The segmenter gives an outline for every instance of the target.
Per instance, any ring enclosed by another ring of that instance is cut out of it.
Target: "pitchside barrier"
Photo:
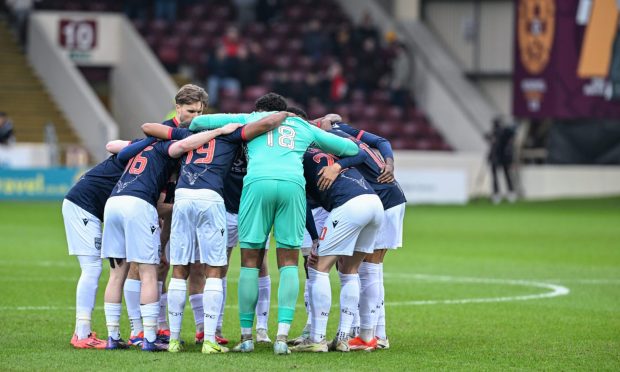
[[[46,168],[16,169],[0,168],[0,200],[22,200],[27,201],[50,200],[62,200],[66,194],[79,178],[86,169],[76,168]]]

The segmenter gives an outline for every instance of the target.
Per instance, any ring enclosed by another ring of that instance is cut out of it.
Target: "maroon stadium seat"
[[[245,89],[243,93],[244,99],[246,101],[254,101],[260,97],[268,92],[267,88],[263,86],[250,86]]]

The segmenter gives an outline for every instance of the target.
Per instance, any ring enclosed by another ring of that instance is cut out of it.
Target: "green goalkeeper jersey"
[[[244,179],[244,185],[263,179],[274,179],[290,181],[306,186],[303,174],[303,154],[312,143],[323,150],[338,156],[353,156],[357,154],[359,149],[355,143],[351,141],[326,132],[312,125],[298,117],[289,117],[277,128],[261,135],[248,142],[248,165],[247,174]],[[248,114],[220,114],[202,115],[193,119],[189,128],[193,131],[218,128],[230,123],[236,123],[247,124],[263,118],[275,112],[255,112]]]

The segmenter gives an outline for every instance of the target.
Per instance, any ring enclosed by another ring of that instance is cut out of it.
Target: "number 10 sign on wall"
[[[71,58],[75,60],[82,60],[90,58],[90,53],[97,45],[97,24],[96,20],[82,20],[60,19],[59,22],[59,45],[68,51]]]

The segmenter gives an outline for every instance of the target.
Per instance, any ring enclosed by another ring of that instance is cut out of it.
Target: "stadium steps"
[[[61,145],[78,144],[80,141],[34,72],[15,40],[4,20],[0,20],[0,50],[2,50],[2,58],[0,58],[0,111],[5,111],[13,122],[17,142],[31,142],[40,143],[45,141],[45,126],[49,121],[55,125],[58,141]]]

